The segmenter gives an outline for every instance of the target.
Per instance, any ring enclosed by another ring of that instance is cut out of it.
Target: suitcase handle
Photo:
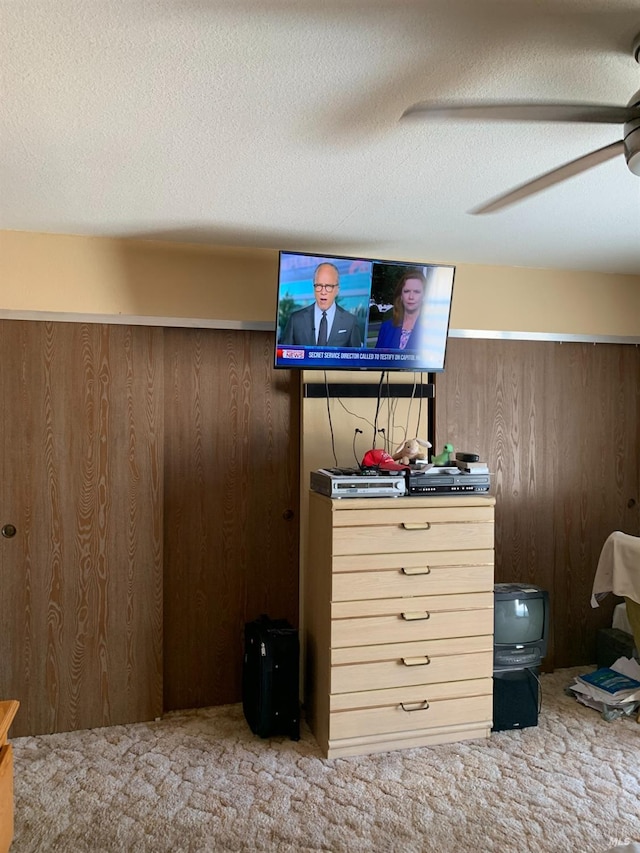
[[[432,572],[429,566],[424,567],[405,567],[401,568],[401,572],[405,575],[411,576],[420,575],[428,575]]]
[[[431,662],[429,657],[425,655],[420,657],[412,657],[402,658],[402,663],[406,666],[416,666],[427,665]]]
[[[400,614],[403,620],[409,621],[428,620],[430,617],[430,613],[427,611],[413,611],[411,612],[404,612]]]

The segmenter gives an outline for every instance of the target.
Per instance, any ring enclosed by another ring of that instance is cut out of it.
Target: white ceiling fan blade
[[[532,195],[606,161],[624,152],[624,142],[620,140],[584,155],[544,174],[537,178],[520,186],[488,203],[474,209],[469,213],[476,214],[481,214],[494,212]]]
[[[640,118],[640,105],[630,106],[620,106],[601,104],[549,103],[501,103],[469,104],[419,102],[404,111],[401,118],[437,119],[446,118],[469,120],[496,120],[558,122],[617,123],[622,124],[631,120]]]

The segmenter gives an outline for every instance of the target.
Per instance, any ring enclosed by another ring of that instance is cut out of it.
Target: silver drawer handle
[[[414,611],[412,612],[405,612],[401,613],[402,618],[407,621],[426,620],[430,618],[430,613],[427,611]]]
[[[410,712],[425,710],[429,709],[429,702],[426,700],[421,701],[423,702],[417,703],[415,707],[407,707],[404,703],[400,703],[402,710],[409,713]]]
[[[402,658],[402,663],[406,666],[417,666],[426,665],[430,664],[430,658],[427,656],[423,656],[419,657],[414,657]]]
[[[431,526],[429,522],[405,522],[401,526],[406,530],[428,530]]]
[[[428,575],[432,572],[429,566],[424,567],[405,567],[401,568],[401,572],[406,575]]]

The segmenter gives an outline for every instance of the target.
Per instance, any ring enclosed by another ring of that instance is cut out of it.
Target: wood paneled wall
[[[164,710],[240,701],[243,622],[265,611],[298,624],[299,374],[271,369],[274,334],[2,320],[0,327],[1,460],[0,525],[16,524],[17,536],[0,538],[0,696],[21,700],[14,735],[149,719]],[[590,609],[590,587],[603,541],[615,528],[640,536],[640,350],[635,346],[450,339],[446,371],[436,377],[436,434],[439,445],[450,440],[458,450],[476,451],[491,464],[496,498],[496,580],[537,582],[552,593],[553,627],[548,668],[594,662],[596,628],[609,624],[614,597],[597,610]]]
[[[230,703],[240,701],[244,623],[264,613],[298,624],[299,460],[298,410],[299,392],[298,374],[273,370],[273,334],[256,332],[216,332],[170,329],[165,331],[165,599],[164,612],[165,638],[164,675],[166,710]]]
[[[610,595],[597,610],[590,607],[591,586],[604,539],[615,529],[640,536],[640,348],[630,345],[450,339],[445,371],[436,377],[436,433],[438,446],[449,440],[457,450],[476,452],[489,462],[496,498],[496,582],[526,581],[549,589],[552,606],[552,634],[546,668],[563,667],[595,662],[596,629],[610,624],[612,607],[620,600]]]
[[[0,320],[0,475],[0,526],[15,524],[16,536],[0,536],[0,698],[16,698],[22,703],[11,732],[15,736],[148,720],[169,709],[240,701],[243,622],[265,612],[298,622],[299,376],[272,369],[274,334],[91,324]]]

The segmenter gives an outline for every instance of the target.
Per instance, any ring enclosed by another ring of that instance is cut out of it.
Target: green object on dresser
[[[453,464],[453,459],[454,449],[452,444],[446,443],[443,448],[443,451],[439,454],[432,457],[431,462],[437,466],[444,466]]]

